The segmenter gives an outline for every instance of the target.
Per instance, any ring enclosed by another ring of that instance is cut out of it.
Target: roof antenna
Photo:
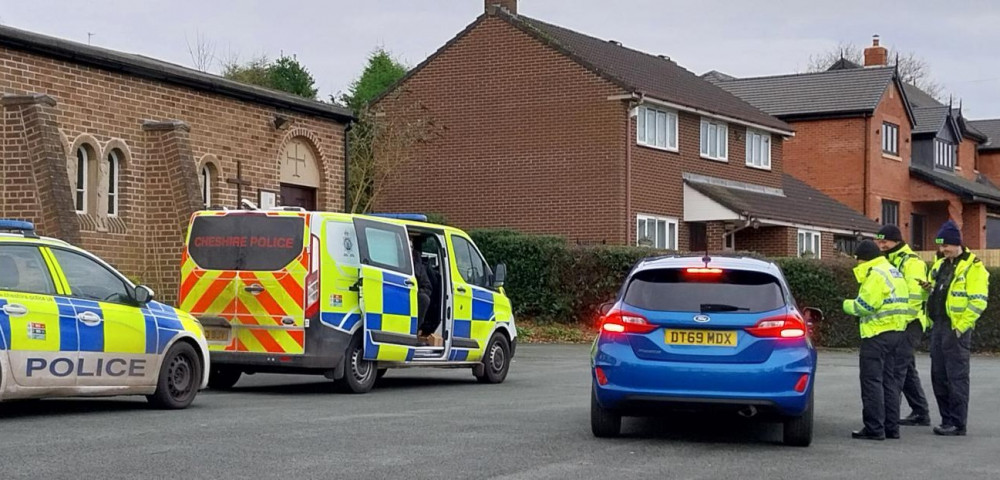
[[[91,41],[92,37],[96,35],[96,33],[87,32],[88,40],[88,45],[91,45]]]

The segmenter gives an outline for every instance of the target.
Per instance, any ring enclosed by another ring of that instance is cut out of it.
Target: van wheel
[[[480,383],[498,384],[504,381],[509,370],[510,362],[510,348],[507,339],[501,334],[495,333],[488,344],[482,362],[483,366],[481,375],[478,368],[474,370],[474,374]]]
[[[192,402],[197,394],[201,384],[203,372],[200,359],[192,346],[186,342],[177,342],[164,356],[160,371],[156,390],[154,394],[146,397],[153,407],[168,409],[182,409],[188,407]]]
[[[783,440],[784,444],[789,446],[808,447],[811,443],[813,435],[813,429],[814,405],[812,393],[811,392],[806,409],[801,416],[787,419],[783,423]]]
[[[344,360],[345,364],[344,373],[344,378],[340,379],[336,384],[339,391],[343,393],[349,393],[360,394],[369,392],[374,386],[378,374],[375,362],[364,359],[362,340],[362,335],[355,335],[352,339],[348,347]]]
[[[602,438],[611,438],[619,436],[621,429],[622,417],[614,412],[601,407],[597,400],[596,393],[592,387],[591,400],[591,415],[590,413],[592,433],[595,437]]]
[[[231,367],[213,367],[210,374],[208,384],[209,388],[217,390],[231,390],[240,378],[242,374],[242,371]]]

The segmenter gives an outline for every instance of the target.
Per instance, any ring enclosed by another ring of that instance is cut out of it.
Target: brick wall
[[[882,200],[899,202],[898,219],[898,226],[902,231],[904,239],[909,241],[909,225],[911,213],[909,168],[912,156],[911,129],[903,101],[895,85],[891,84],[874,113],[869,126],[869,182],[868,217],[882,223]],[[893,123],[899,127],[898,157],[882,153],[883,122]]]
[[[979,157],[979,171],[995,184],[1000,185],[1000,150],[990,150],[988,151],[981,151],[978,153]]]
[[[865,151],[865,120],[857,118],[839,119],[802,121],[793,123],[796,133],[795,137],[788,139],[784,144],[785,155],[784,170],[831,197],[859,212],[864,210],[863,182]]]
[[[280,147],[294,136],[306,137],[317,152],[324,183],[318,194],[319,209],[342,210],[344,190],[344,125],[327,119],[282,111],[292,122],[288,130],[276,131],[270,123],[277,110],[257,104],[48,58],[0,46],[0,95],[46,94],[56,101],[45,113],[49,125],[58,130],[62,147],[55,155],[62,158],[62,174],[68,179],[66,165],[75,159],[75,145],[86,143],[101,161],[114,148],[124,155],[120,176],[120,212],[117,220],[110,220],[96,208],[79,218],[79,244],[115,264],[127,275],[141,278],[154,276],[160,298],[173,302],[179,275],[179,243],[191,201],[198,202],[197,175],[200,160],[206,156],[214,156],[218,170],[213,187],[216,204],[236,206],[235,187],[224,180],[235,176],[237,160],[243,163],[243,176],[253,184],[244,190],[244,197],[256,201],[258,188],[279,190]],[[52,220],[50,216],[67,208],[55,202],[50,190],[32,188],[22,180],[34,166],[32,149],[38,149],[39,133],[24,107],[6,105],[3,109],[4,173],[0,215],[35,220],[41,233],[77,241],[73,232],[60,231],[69,222]],[[179,121],[190,129],[171,142],[142,128],[146,121]],[[163,184],[161,178],[181,179],[181,183]],[[31,175],[33,181],[44,173],[40,169]],[[57,188],[66,189],[68,184],[59,179]],[[187,186],[178,197],[178,185]],[[160,255],[159,248],[169,248]]]
[[[958,145],[957,152],[955,173],[969,180],[975,180],[978,172],[978,142],[964,137]]]

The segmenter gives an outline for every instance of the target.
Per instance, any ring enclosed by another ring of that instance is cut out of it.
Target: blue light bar
[[[14,231],[23,232],[33,232],[35,229],[34,225],[31,222],[18,220],[14,220],[0,219],[0,230]]]
[[[402,213],[372,213],[371,216],[386,218],[423,222],[427,222],[428,220],[427,216],[422,214]]]

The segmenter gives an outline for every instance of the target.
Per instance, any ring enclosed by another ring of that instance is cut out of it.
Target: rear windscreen
[[[304,221],[302,217],[249,215],[226,215],[224,216],[204,216],[196,217],[191,228],[188,250],[189,255],[199,267],[208,270],[274,271],[282,269],[301,255],[304,247]]]
[[[683,269],[658,269],[639,272],[633,276],[626,290],[624,300],[629,305],[648,310],[684,312],[717,312],[750,313],[775,310],[785,305],[783,291],[777,279],[767,273],[733,270],[725,270],[720,273],[690,273]]]

